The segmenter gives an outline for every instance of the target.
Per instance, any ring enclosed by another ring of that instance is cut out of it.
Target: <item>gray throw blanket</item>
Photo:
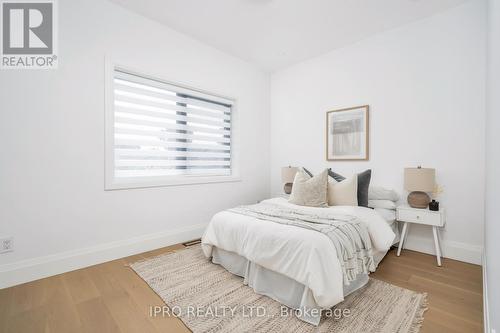
[[[371,241],[367,229],[357,217],[333,212],[325,210],[312,213],[305,210],[291,208],[271,203],[260,203],[253,205],[241,206],[228,210],[236,213],[282,224],[290,225],[317,231],[322,233],[329,237],[335,247],[338,259],[342,268],[344,280],[344,284],[349,285],[351,281],[355,280],[358,274],[367,273],[375,271],[375,265],[373,257]]]

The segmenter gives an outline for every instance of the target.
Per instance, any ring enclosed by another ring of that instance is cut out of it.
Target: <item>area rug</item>
[[[164,300],[168,307],[161,308],[157,307],[149,309],[152,316],[178,316],[192,332],[220,332],[225,333],[252,332],[388,332],[415,333],[419,331],[423,320],[423,314],[426,309],[426,295],[395,286],[375,279],[370,279],[367,285],[350,295],[345,300],[323,316],[318,328],[296,318],[292,311],[269,297],[257,294],[249,287],[243,284],[243,279],[227,271],[222,267],[211,262],[203,254],[199,245],[135,263],[129,266]]]

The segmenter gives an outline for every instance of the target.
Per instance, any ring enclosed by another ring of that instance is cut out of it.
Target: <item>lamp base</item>
[[[284,192],[287,194],[291,194],[292,187],[293,183],[286,183],[284,186]]]
[[[431,201],[429,196],[427,193],[419,191],[413,191],[408,195],[407,200],[410,207],[415,208],[427,208],[429,204],[430,200]]]

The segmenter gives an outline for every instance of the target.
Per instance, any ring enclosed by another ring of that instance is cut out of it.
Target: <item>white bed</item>
[[[368,280],[368,275],[362,274],[348,285],[344,284],[341,268],[334,245],[326,235],[316,231],[263,220],[248,216],[227,211],[222,211],[214,216],[208,226],[202,239],[202,248],[205,255],[215,263],[221,265],[234,274],[244,277],[244,282],[254,289],[257,293],[266,295],[292,308],[303,310],[298,312],[301,319],[315,325],[319,325],[320,315],[310,315],[309,309],[327,309],[341,302],[347,294],[363,286]],[[396,240],[396,234],[381,214],[373,209],[363,207],[343,206],[320,208],[297,206],[289,203],[283,198],[272,198],[265,202],[313,212],[319,209],[358,217],[367,227],[374,251],[374,258],[377,265]]]
[[[395,238],[393,241],[393,245],[399,242],[399,234],[400,236],[398,221],[397,223],[396,217],[396,213],[395,209],[375,208],[374,207],[374,211],[375,211],[383,218],[393,231],[395,234]]]

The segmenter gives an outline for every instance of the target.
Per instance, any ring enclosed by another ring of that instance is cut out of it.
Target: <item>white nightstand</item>
[[[433,211],[426,209],[421,209],[413,208],[407,205],[397,206],[396,219],[404,223],[400,238],[397,254],[398,257],[400,254],[408,233],[409,223],[412,223],[425,225],[429,225],[433,227],[433,234],[434,238],[437,261],[438,266],[441,266],[441,251],[439,229],[445,225],[445,218],[444,209],[442,208],[438,211]]]

